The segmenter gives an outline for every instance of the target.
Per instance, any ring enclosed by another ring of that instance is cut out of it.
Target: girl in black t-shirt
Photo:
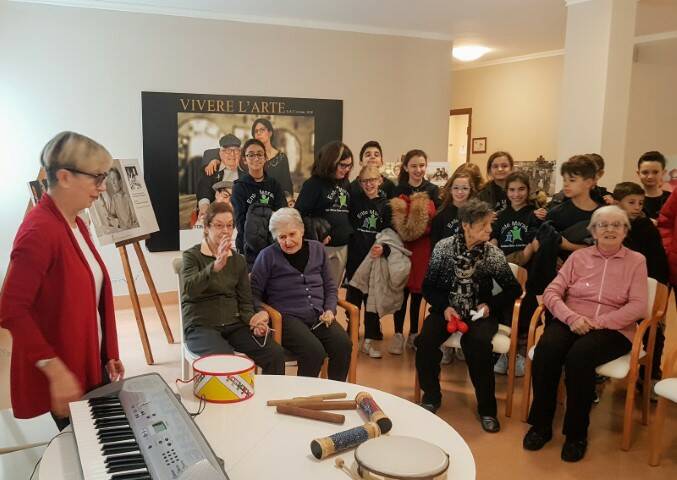
[[[513,171],[514,165],[513,157],[508,152],[502,151],[496,151],[488,158],[487,165],[487,175],[491,180],[485,184],[483,188],[479,193],[478,197],[490,205],[494,212],[499,213],[507,206],[508,202],[505,190],[507,176]]]
[[[498,216],[492,227],[492,242],[502,250],[509,262],[522,266],[527,264],[534,252],[531,242],[541,222],[534,216],[535,206],[529,202],[530,188],[529,178],[525,173],[517,171],[511,173],[506,179],[506,190],[509,204]]]
[[[460,226],[458,218],[458,209],[466,203],[470,198],[474,197],[477,193],[474,182],[470,173],[462,169],[458,169],[443,187],[440,195],[441,199],[441,205],[432,222],[431,231],[431,235],[432,249],[436,245],[439,240],[449,237],[458,233]]]

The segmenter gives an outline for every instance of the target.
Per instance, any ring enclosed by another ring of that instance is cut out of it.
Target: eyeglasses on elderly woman
[[[619,221],[611,222],[601,221],[594,224],[594,225],[597,229],[604,230],[620,230],[624,229],[627,225],[623,222]]]
[[[87,176],[93,178],[96,186],[100,186],[106,179],[111,171],[102,172],[104,173],[95,174],[87,172],[82,171],[71,167],[63,167],[61,168],[75,174]]]

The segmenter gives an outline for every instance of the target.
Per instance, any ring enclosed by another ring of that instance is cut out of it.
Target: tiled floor
[[[457,361],[451,365],[443,368],[442,379],[444,398],[439,415],[458,431],[468,443],[474,455],[479,479],[523,480],[531,478],[566,479],[610,478],[619,480],[640,478],[644,480],[677,478],[677,407],[669,408],[671,417],[665,430],[663,461],[660,467],[649,467],[647,463],[648,428],[640,425],[637,411],[632,448],[628,453],[619,450],[624,394],[621,382],[609,384],[603,394],[601,403],[594,408],[591,424],[588,455],[579,464],[564,464],[559,457],[562,439],[558,431],[554,440],[540,452],[527,452],[522,449],[521,440],[528,427],[518,419],[521,400],[521,383],[518,378],[515,399],[515,411],[510,419],[504,417],[503,395],[506,377],[497,377],[497,395],[499,399],[499,415],[503,431],[495,435],[483,433],[475,416],[475,403],[465,364]],[[170,384],[180,375],[179,344],[168,345],[154,310],[147,307],[144,311],[156,365],[146,366],[132,310],[121,310],[117,312],[120,347],[128,376],[154,371],[159,372]],[[383,359],[371,359],[361,354],[359,358],[358,383],[387,391],[407,399],[413,399],[414,357],[410,350],[398,357],[384,353]],[[11,343],[7,332],[0,328],[0,408],[9,408],[9,354]],[[669,347],[677,348],[677,319],[672,300],[667,334]],[[165,308],[178,342],[178,311],[175,304]],[[392,320],[388,316],[383,322],[386,339],[392,335]],[[561,426],[561,411],[556,420],[556,430]]]

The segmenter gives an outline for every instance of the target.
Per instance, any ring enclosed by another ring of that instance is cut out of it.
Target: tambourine
[[[230,403],[239,402],[251,398],[254,394],[255,363],[250,359],[243,356],[219,354],[201,357],[193,362],[193,369],[195,373],[193,380],[193,392],[195,396],[209,402],[218,403]]]
[[[360,478],[374,480],[398,479],[403,480],[442,480],[447,478],[447,472],[450,464],[449,455],[436,445],[413,437],[391,435],[378,437],[361,444],[355,451],[355,461],[357,465],[357,472]]]

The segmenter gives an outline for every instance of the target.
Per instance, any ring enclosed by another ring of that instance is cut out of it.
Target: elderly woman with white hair
[[[588,228],[595,241],[595,245],[575,251],[566,261],[555,278],[544,291],[543,303],[554,318],[549,319],[535,350],[533,362],[533,382],[534,398],[528,421],[532,426],[524,438],[523,445],[526,450],[540,450],[552,437],[552,423],[555,411],[559,380],[564,367],[566,391],[566,411],[564,419],[563,432],[566,438],[561,453],[562,460],[575,463],[584,457],[587,447],[587,432],[595,388],[595,368],[625,354],[631,349],[633,335],[637,327],[636,323],[647,311],[647,270],[644,256],[623,246],[630,225],[626,212],[615,206],[604,206],[593,213]]]
[[[282,346],[298,357],[298,375],[303,376],[318,376],[325,357],[329,357],[328,377],[334,380],[345,381],[349,369],[352,344],[345,330],[334,321],[338,299],[337,286],[331,273],[323,243],[311,240],[303,240],[304,224],[298,211],[292,208],[282,208],[273,213],[268,226],[277,242],[260,251],[251,272],[251,286],[255,308],[260,309],[263,301],[282,313]]]

